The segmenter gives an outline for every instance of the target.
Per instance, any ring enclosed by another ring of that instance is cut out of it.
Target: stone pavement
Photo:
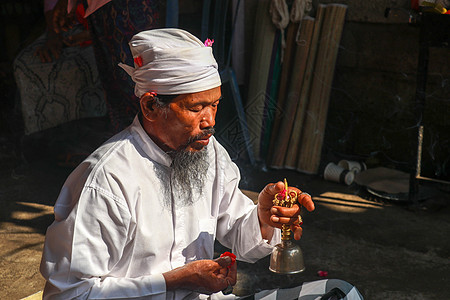
[[[306,271],[296,275],[275,275],[268,270],[269,258],[265,258],[254,264],[239,263],[238,282],[234,290],[236,294],[244,295],[263,289],[294,286],[302,282],[321,279],[317,274],[319,270],[328,272],[328,278],[337,278],[345,280],[357,286],[366,299],[448,299],[450,294],[450,198],[448,193],[438,189],[418,207],[412,207],[406,204],[387,202],[368,195],[363,188],[355,185],[347,186],[325,181],[319,176],[307,175],[285,170],[265,171],[240,163],[242,174],[241,188],[253,199],[266,183],[287,178],[289,183],[307,191],[312,195],[317,207],[314,212],[304,214],[304,234],[299,244],[304,252]],[[75,136],[68,130],[58,131],[24,141],[23,151],[26,162],[11,151],[12,147],[7,141],[0,139],[0,299],[20,299],[43,289],[44,281],[39,273],[39,265],[46,227],[52,222],[52,206],[65,179],[81,156],[66,157],[69,149],[72,154],[90,152],[107,133],[102,132],[102,125],[94,121],[87,130],[79,130]],[[91,140],[87,145],[78,141]],[[224,250],[218,245],[217,253]]]

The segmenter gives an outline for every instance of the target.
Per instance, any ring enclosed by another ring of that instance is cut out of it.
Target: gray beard
[[[182,150],[171,152],[170,155],[172,157],[171,170],[169,175],[167,172],[167,168],[165,171],[159,168],[155,168],[156,174],[159,178],[162,184],[164,197],[162,205],[166,208],[171,209],[173,204],[174,205],[181,207],[191,206],[192,205],[203,196],[207,173],[209,165],[207,153],[207,146],[205,148],[199,151],[192,152],[184,149]]]
[[[173,154],[171,167],[172,171],[172,187],[174,195],[177,199],[175,201],[177,205],[182,205],[184,206],[191,205],[203,195],[205,181],[209,164],[207,157],[207,147],[197,152],[184,151],[180,151]]]

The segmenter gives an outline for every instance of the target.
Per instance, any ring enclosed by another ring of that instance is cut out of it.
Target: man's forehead
[[[181,95],[173,100],[178,101],[195,102],[202,102],[200,101],[214,102],[222,99],[222,95],[219,87],[210,90],[199,92]]]

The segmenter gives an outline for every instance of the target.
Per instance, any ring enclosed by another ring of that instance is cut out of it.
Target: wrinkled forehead
[[[175,97],[168,95],[162,98],[167,101],[169,101],[165,103],[170,103],[177,102],[185,106],[193,105],[197,104],[208,105],[213,104],[222,99],[221,89],[220,86],[215,88],[204,91],[199,92],[182,94]]]

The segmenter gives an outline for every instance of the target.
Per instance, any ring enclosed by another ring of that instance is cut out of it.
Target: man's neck
[[[138,112],[138,119],[142,127],[148,136],[158,148],[159,148],[164,152],[170,156],[172,156],[169,154],[175,150],[171,149],[161,141],[153,134],[152,135],[153,130],[152,129],[151,122],[145,119],[143,116],[142,112]]]

